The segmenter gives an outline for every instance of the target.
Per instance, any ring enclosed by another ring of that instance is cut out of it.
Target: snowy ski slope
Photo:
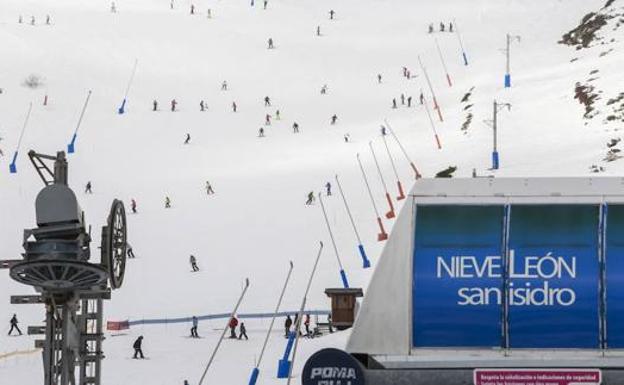
[[[323,288],[341,286],[338,264],[329,240],[318,202],[311,206],[304,205],[308,191],[322,191],[327,180],[333,183],[334,196],[324,199],[351,287],[366,287],[384,243],[376,242],[377,225],[355,158],[360,152],[382,215],[388,208],[367,144],[372,140],[391,194],[396,195],[395,179],[380,137],[380,126],[387,118],[424,176],[429,177],[450,165],[459,167],[454,176],[470,177],[474,167],[479,175],[514,176],[589,175],[591,165],[603,166],[607,175],[621,175],[622,161],[603,163],[608,141],[618,137],[622,121],[606,121],[607,101],[623,91],[621,30],[614,31],[616,17],[599,34],[604,36],[603,44],[580,50],[556,43],[589,12],[601,9],[603,0],[464,1],[356,0],[330,1],[269,0],[267,11],[246,1],[195,0],[196,15],[189,15],[191,0],[176,0],[172,11],[167,0],[118,0],[113,14],[108,0],[1,0],[0,15],[0,150],[0,258],[16,258],[21,253],[22,229],[34,227],[34,198],[43,185],[27,160],[28,149],[51,154],[67,148],[88,90],[93,92],[76,143],[76,153],[69,156],[70,186],[76,191],[94,235],[93,254],[98,256],[99,234],[113,198],[138,202],[138,214],[129,214],[129,239],[138,258],[128,262],[125,284],[104,307],[109,320],[178,317],[228,312],[238,298],[245,276],[252,282],[240,312],[272,311],[291,259],[296,267],[282,309],[298,308],[320,239],[326,244],[310,298],[310,309],[329,309]],[[105,384],[181,384],[184,378],[197,382],[224,322],[201,322],[199,340],[187,339],[189,324],[133,327],[127,335],[109,337],[105,342]],[[211,384],[246,383],[269,321],[247,321],[251,341],[227,341],[206,379]],[[14,283],[5,271],[0,272],[0,332],[15,312],[23,327],[42,323],[42,307],[8,305],[9,294],[31,294],[32,289]],[[0,383],[39,384],[42,377],[39,353],[0,359]],[[426,65],[445,121],[434,120],[443,146],[437,150],[424,108],[417,103],[421,88],[431,98],[418,64],[418,54]],[[339,173],[373,268],[363,270],[356,242],[333,179]],[[512,103],[512,110],[499,113],[500,171],[489,171],[493,132],[483,121],[491,118],[492,100]],[[589,77],[602,94],[596,105],[599,113],[594,119],[583,119],[583,108],[574,97],[575,82],[585,83]],[[280,321],[266,354],[259,383],[275,384],[276,363],[284,348]],[[348,333],[303,342],[295,373],[308,355],[324,346],[344,346]],[[464,67],[456,33],[427,33],[428,24],[454,20],[458,23],[471,65]],[[522,36],[511,48],[512,89],[503,89],[505,33]],[[32,349],[34,337],[6,337],[0,333],[0,353]],[[409,190],[415,176],[394,142],[388,139],[403,185]],[[17,161],[18,174],[9,174],[8,169],[30,101],[33,109]],[[130,361],[132,340],[139,334],[145,335],[145,351],[151,360]],[[139,62],[124,115],[117,114],[135,59]],[[433,38],[439,41],[454,86],[448,87]],[[30,74],[39,75],[45,84],[34,90],[21,85]],[[257,137],[267,113],[274,116],[264,138]],[[197,256],[201,272],[190,273],[189,254]],[[400,106],[400,93],[413,97],[413,108]],[[203,187],[208,179],[217,193],[208,197]],[[87,180],[93,183],[93,195],[82,194]],[[624,4],[616,0],[610,8],[622,14]],[[179,111],[169,112],[169,101],[176,98]],[[469,111],[474,115],[466,130],[461,129]],[[402,77],[403,66],[410,68],[412,79]],[[164,209],[165,195],[172,199],[172,209]],[[474,86],[468,104],[459,101]],[[202,99],[209,105],[206,113],[198,110]],[[153,99],[159,101],[159,111],[151,112]],[[273,38],[276,49],[267,49],[267,39]],[[270,96],[272,107],[264,107],[263,97]],[[300,125],[300,133],[292,134],[293,121]],[[182,145],[187,132],[193,137],[189,145]],[[337,125],[329,125],[332,114],[338,115]],[[326,96],[319,93],[324,83],[329,87]],[[336,10],[335,20],[329,20],[329,9]],[[383,219],[388,232],[393,221]],[[225,79],[230,89],[220,90]],[[393,97],[400,107],[391,109]],[[52,25],[43,23],[49,13]],[[230,110],[235,100],[239,111]],[[278,108],[282,119],[274,120]]]

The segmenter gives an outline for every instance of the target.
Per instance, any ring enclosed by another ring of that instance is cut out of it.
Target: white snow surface
[[[308,191],[322,191],[327,180],[333,183],[334,196],[324,198],[342,262],[352,287],[366,288],[384,243],[376,242],[377,224],[355,158],[360,152],[382,217],[388,207],[367,144],[372,140],[391,194],[396,195],[396,182],[380,136],[380,125],[387,118],[424,176],[431,176],[450,165],[458,166],[455,176],[469,177],[474,167],[479,175],[514,176],[588,176],[590,164],[606,166],[606,175],[622,175],[622,162],[602,163],[608,140],[617,136],[622,123],[582,119],[583,107],[573,98],[575,82],[585,82],[590,71],[599,69],[595,83],[604,93],[599,106],[622,91],[622,44],[616,32],[604,40],[614,51],[601,57],[605,45],[581,50],[558,44],[561,35],[576,26],[584,14],[600,9],[604,1],[590,0],[446,0],[442,1],[384,0],[270,0],[267,11],[246,1],[194,0],[197,15],[189,15],[190,0],[175,0],[175,10],[169,9],[169,0],[116,0],[117,13],[111,13],[108,0],[1,0],[0,15],[0,150],[0,260],[20,257],[23,229],[35,227],[34,198],[43,185],[27,158],[28,149],[51,154],[67,148],[88,90],[93,92],[76,142],[77,152],[69,156],[70,186],[75,190],[93,233],[92,253],[98,261],[100,232],[114,197],[124,200],[128,212],[131,198],[138,200],[138,214],[128,214],[129,240],[138,258],[128,261],[125,283],[105,305],[106,320],[185,317],[231,311],[247,276],[252,283],[239,312],[272,312],[291,259],[296,267],[281,309],[293,310],[299,306],[320,239],[326,244],[311,290],[308,309],[329,309],[324,287],[341,287],[338,266],[318,204],[304,205]],[[134,327],[126,334],[106,338],[103,383],[114,385],[145,383],[153,385],[196,383],[225,321],[200,322],[201,340],[187,339],[189,324]],[[248,320],[250,341],[226,341],[207,377],[208,384],[246,384],[269,322]],[[32,289],[11,281],[6,270],[0,272],[0,354],[32,349],[34,337],[5,337],[10,316],[17,312],[22,329],[42,322],[43,307],[34,305],[9,305],[9,295],[34,293]],[[36,385],[42,382],[41,357],[36,353],[0,359],[0,384]],[[445,120],[435,122],[444,148],[437,150],[425,111],[418,103],[420,88],[431,98],[418,64],[419,54],[427,67]],[[277,362],[285,347],[280,318],[261,367],[260,384],[285,383],[275,378]],[[332,177],[339,174],[373,268],[362,269],[356,241]],[[493,99],[514,105],[499,114],[500,171],[489,171],[493,132],[483,121],[491,118]],[[303,341],[295,370],[298,374],[308,355],[325,346],[344,347],[348,332]],[[464,67],[456,33],[427,33],[428,24],[456,19],[471,63]],[[511,47],[512,89],[503,89],[505,33],[522,36]],[[388,141],[406,192],[412,186],[414,174],[390,137]],[[8,169],[30,101],[34,105],[17,160],[18,174],[9,174]],[[472,86],[473,122],[465,133],[459,130],[467,114],[459,100]],[[139,60],[125,115],[117,114],[135,59]],[[144,349],[150,360],[129,360],[134,337],[145,335]],[[448,87],[433,40],[438,39],[454,84]],[[34,90],[21,85],[30,73],[42,77],[44,85]],[[257,136],[267,113],[274,116],[264,139]],[[196,255],[201,272],[190,273],[188,255]],[[413,108],[400,106],[400,93],[413,96]],[[208,179],[217,193],[207,197],[203,186]],[[400,74],[404,65],[416,76],[409,81]],[[93,195],[82,194],[87,181],[93,182]],[[178,112],[169,112],[169,101],[176,98]],[[263,97],[270,95],[273,107],[264,108]],[[158,99],[160,112],[151,112],[152,100]],[[198,111],[201,98],[209,105],[206,112]],[[302,132],[293,135],[291,126],[296,120]],[[164,209],[165,195],[172,199],[172,209]],[[193,137],[190,144],[182,145],[187,132]],[[220,91],[222,80],[228,81],[229,90]],[[338,115],[337,125],[329,125],[332,114]],[[329,9],[336,10],[336,19],[329,21]],[[277,48],[266,49],[269,36]],[[393,96],[400,108],[390,109]],[[239,108],[234,114],[230,107],[234,100]],[[383,219],[388,232],[393,221]],[[327,96],[318,92],[327,83]],[[48,13],[52,25],[43,24]]]

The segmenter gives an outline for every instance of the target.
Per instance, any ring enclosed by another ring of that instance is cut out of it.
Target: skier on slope
[[[401,105],[405,105],[405,96],[402,92],[400,96],[401,101]]]
[[[317,26],[316,32],[316,36],[321,36],[321,33],[320,26]]]
[[[139,358],[138,355],[141,359],[145,358],[143,354],[142,347],[143,336],[139,336],[135,341],[133,345],[134,350],[134,354],[133,359],[135,359]]]
[[[329,12],[330,18],[330,20],[333,20],[334,18],[335,12],[332,8]]]
[[[208,195],[214,194],[214,192],[212,187],[209,181],[206,181],[206,191]]]
[[[423,105],[425,100],[423,92],[421,90],[419,97],[420,104]]]
[[[265,10],[267,9],[268,1],[269,0],[264,0],[263,5],[263,9]]]
[[[285,335],[286,339],[289,336],[291,327],[293,323],[292,319],[291,319],[290,315],[287,315],[287,317],[284,323]]]
[[[196,258],[194,255],[190,255],[189,261],[193,272],[196,272],[200,270],[197,264]]]
[[[18,326],[18,321],[15,313],[13,316],[10,320],[10,327],[11,325],[8,335],[9,335],[9,337],[15,328],[21,337],[22,333]]]
[[[268,41],[268,49],[273,49],[274,47],[273,39],[271,38],[269,38]]]
[[[110,9],[112,13],[116,13],[117,11],[116,6],[114,0],[111,4],[111,8]]]
[[[177,101],[174,99],[172,99],[171,102],[171,111],[174,112],[176,111]]]
[[[233,112],[237,112],[237,105],[235,101],[233,101],[232,104],[232,108]]]
[[[264,128],[262,126],[261,128],[260,126],[259,131],[258,137],[263,137],[265,136],[264,132]]]
[[[230,337],[228,338],[235,339],[237,338],[236,332],[236,328],[238,325],[238,320],[235,318],[237,317],[232,317],[229,322],[228,325],[230,329]]]
[[[412,96],[409,96],[407,99],[407,106],[408,108],[411,107],[412,101]]]
[[[85,193],[93,194],[92,193],[92,186],[91,181],[88,181],[85,187]]]
[[[241,322],[240,327],[240,333],[238,338],[239,340],[243,338],[241,337],[245,337],[246,340],[248,340],[248,337],[246,333],[246,328],[244,322]]]
[[[196,316],[193,316],[192,319],[192,326],[190,330],[192,339],[193,338],[199,338],[197,331],[198,325],[198,320]]]
[[[228,89],[228,85],[227,81],[224,80],[222,83],[221,88],[222,91],[226,91]]]
[[[186,137],[184,143],[185,144],[189,144],[191,139],[189,132],[188,134],[187,132]]]
[[[386,127],[383,125],[381,125],[381,134],[382,136],[386,136],[387,134]]]
[[[378,85],[379,84],[383,83],[382,82],[382,76],[381,74],[377,74]]]
[[[445,24],[442,22],[440,22],[440,32],[444,32],[445,30]]]
[[[158,103],[157,100],[153,100],[153,107],[152,111],[157,111],[158,107]]]
[[[46,25],[50,25],[51,20],[50,15],[46,15]]]
[[[323,95],[325,95],[327,92],[327,86],[328,85],[324,84],[321,89],[320,93]]]
[[[293,133],[299,133],[299,126],[297,122],[294,122],[292,127],[293,129]]]
[[[331,125],[335,125],[337,121],[337,116],[335,113],[331,118]]]
[[[132,198],[131,201],[131,208],[132,212],[136,214],[137,212],[137,206],[136,202],[134,198]]]
[[[328,181],[325,185],[326,190],[326,194],[327,196],[331,196],[332,195],[331,190],[332,187],[330,182]]]
[[[165,208],[170,208],[171,206],[171,201],[169,197],[167,196],[166,195],[165,202]]]
[[[434,32],[434,30],[433,23],[430,23],[428,29],[428,33],[430,33],[430,34]]]
[[[281,119],[280,114],[280,110],[278,110],[280,109],[276,110],[275,117],[276,120],[280,120]]]
[[[205,111],[205,105],[203,100],[201,100],[199,104],[200,108],[200,111],[203,112]]]
[[[195,11],[195,6],[192,4],[191,3],[190,10],[190,14],[193,15],[194,15]]]
[[[392,101],[392,108],[395,109],[397,108],[397,103],[396,98],[393,98]]]
[[[308,193],[307,198],[306,205],[312,205],[315,199],[313,190],[312,191]]]
[[[271,116],[270,114],[266,114],[265,117],[265,125],[270,125],[271,123]]]
[[[128,258],[134,259],[136,257],[134,253],[131,245],[127,242],[126,243],[126,250]]]
[[[350,139],[350,134],[346,133],[343,138],[345,143],[349,143]]]
[[[452,33],[453,31],[453,24],[451,21],[449,24],[449,32]]]
[[[265,96],[264,101],[265,108],[266,107],[271,106],[270,98],[269,96]]]

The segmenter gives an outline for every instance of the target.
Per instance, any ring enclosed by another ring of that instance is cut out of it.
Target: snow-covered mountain
[[[229,312],[247,276],[252,282],[240,312],[271,312],[291,259],[296,267],[282,308],[290,310],[298,307],[320,239],[326,244],[309,301],[309,308],[329,309],[324,287],[341,287],[338,264],[330,244],[319,204],[305,205],[306,195],[332,181],[334,194],[324,199],[350,286],[366,288],[383,244],[376,241],[377,223],[355,157],[360,153],[380,211],[388,210],[368,145],[371,140],[392,196],[397,195],[395,178],[379,132],[386,118],[425,178],[451,166],[458,167],[453,176],[488,175],[505,176],[620,175],[624,166],[618,154],[624,110],[622,27],[624,2],[589,0],[496,1],[322,0],[316,1],[270,0],[265,11],[261,2],[212,0],[174,0],[174,10],[168,0],[117,0],[114,14],[109,0],[2,0],[0,4],[0,146],[0,258],[15,258],[21,253],[22,229],[34,227],[34,198],[43,185],[25,156],[29,149],[51,154],[67,148],[89,89],[93,92],[76,141],[76,153],[69,156],[70,181],[94,230],[93,254],[98,254],[99,232],[114,198],[137,201],[139,213],[129,215],[129,238],[138,259],[129,261],[125,284],[106,305],[106,319],[170,318]],[[118,385],[147,381],[151,384],[169,384],[198,379],[223,321],[211,321],[200,324],[201,340],[186,340],[187,325],[145,326],[131,329],[128,335],[107,338],[104,383]],[[208,383],[245,383],[268,323],[249,320],[250,342],[227,342],[208,376]],[[23,326],[41,323],[43,311],[38,306],[8,305],[9,294],[29,294],[33,290],[12,281],[4,270],[0,275],[0,323],[17,312]],[[25,385],[41,383],[39,354],[0,357],[0,379]],[[373,267],[363,270],[356,240],[333,180],[339,174]],[[421,90],[429,104],[432,97],[418,62],[419,55],[426,67],[444,120],[430,110],[443,148],[438,150],[425,109],[418,103]],[[513,105],[499,114],[498,135],[501,169],[489,171],[493,131],[484,121],[492,119],[493,100]],[[281,383],[273,377],[284,345],[278,329],[265,358],[260,383]],[[304,342],[298,366],[320,346],[344,346],[345,332]],[[414,173],[393,140],[387,140],[406,190],[414,183]],[[0,353],[32,349],[33,337],[8,338],[1,334]],[[503,88],[505,34],[521,36],[511,44],[511,89]],[[128,361],[132,339],[143,333],[149,362]],[[30,102],[33,106],[17,160],[18,174],[7,172]],[[124,115],[117,114],[136,60],[138,64]],[[191,275],[188,255],[196,255],[201,271]],[[436,39],[453,83],[450,88],[436,46]],[[456,30],[460,32],[470,65],[465,66]],[[203,188],[209,180],[216,193],[208,196]],[[401,104],[401,94],[412,99],[412,108]],[[83,194],[86,182],[92,181],[93,194]],[[164,209],[165,196],[171,197],[172,208]],[[177,112],[170,112],[171,99],[177,100]],[[270,126],[263,126],[267,114],[273,116]],[[159,102],[159,111],[152,112],[153,99]],[[403,66],[411,72],[410,80],[403,76]],[[293,133],[292,123],[298,122],[300,133]],[[266,137],[258,138],[258,129],[264,127]],[[271,106],[265,108],[264,97],[270,96]],[[266,49],[270,37],[276,48]],[[209,108],[200,112],[201,99]],[[448,30],[439,33],[440,21]],[[393,221],[384,220],[389,232]],[[24,84],[36,79],[34,88]]]

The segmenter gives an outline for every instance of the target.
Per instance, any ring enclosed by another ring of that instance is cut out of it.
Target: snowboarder
[[[392,101],[392,108],[395,109],[397,108],[397,103],[396,98],[393,98]]]
[[[265,10],[267,9],[268,1],[269,0],[264,0],[263,5],[263,9]]]
[[[327,196],[331,196],[332,195],[331,191],[331,187],[332,187],[330,182],[327,182],[325,185],[326,190],[326,194]]]
[[[221,90],[224,91],[225,91],[229,88],[228,87],[227,81],[223,81],[221,86]]]
[[[200,104],[200,111],[203,112],[205,111],[205,105],[203,100],[201,100],[199,106]]]
[[[378,85],[379,84],[383,83],[382,82],[382,76],[381,74],[377,74]]]
[[[265,108],[266,107],[271,106],[270,98],[269,96],[265,96],[264,101]]]
[[[316,36],[321,36],[320,26],[317,26],[316,31]]]
[[[329,11],[330,16],[330,20],[333,20],[334,18],[335,12],[333,9]]]
[[[193,272],[196,272],[200,270],[198,266],[197,265],[196,257],[194,255],[190,255],[189,261],[192,268]]]
[[[322,86],[320,93],[323,95],[325,95],[327,92],[327,86],[326,84]]]
[[[13,316],[10,320],[10,325],[11,327],[8,334],[9,336],[15,328],[21,337],[22,333],[18,326],[18,321],[15,313]]]
[[[197,331],[198,325],[198,320],[196,316],[193,316],[192,319],[192,326],[190,330],[192,339],[193,338],[199,338]]]
[[[153,107],[152,111],[157,111],[158,107],[158,103],[157,100],[153,100]]]
[[[445,30],[445,24],[442,22],[440,22],[440,32],[444,32]]]
[[[271,116],[270,114],[266,114],[265,117],[265,125],[270,125],[271,123]]]
[[[195,11],[195,7],[192,3],[190,6],[190,14],[193,15],[194,15]]]
[[[268,49],[273,49],[274,47],[273,39],[271,38],[269,38],[268,41]]]
[[[232,102],[232,108],[233,112],[237,112],[237,106],[236,102]]]
[[[240,340],[244,336],[247,341],[248,339],[248,337],[246,333],[246,328],[243,321],[242,323],[241,321],[240,328],[240,333],[238,339]]]
[[[298,123],[294,122],[292,128],[293,126],[293,133],[299,133],[299,127]]]
[[[423,105],[425,100],[424,97],[424,95],[422,91],[420,93],[419,100],[421,105]]]
[[[383,125],[381,125],[381,134],[382,136],[386,136],[387,132],[386,131],[386,127]]]
[[[135,341],[133,345],[134,350],[134,354],[133,359],[135,359],[140,358],[137,356],[140,356],[141,360],[145,358],[142,351],[142,344],[143,336],[139,336]]]
[[[132,258],[133,259],[135,258],[135,254],[133,252],[132,246],[128,243],[126,243],[126,249],[128,258]]]
[[[170,208],[171,206],[171,201],[169,197],[167,196],[166,195],[165,202],[165,208]]]
[[[407,106],[408,108],[411,107],[412,100],[412,96],[409,96],[407,99]]]
[[[405,105],[405,96],[402,92],[400,96],[401,101],[401,105]]]
[[[230,337],[228,338],[235,339],[237,338],[236,332],[236,328],[238,325],[238,320],[235,318],[237,317],[232,317],[229,322],[228,325],[230,329]]]
[[[310,314],[306,314],[305,317],[304,321],[304,325],[306,332],[306,336],[311,336],[310,329],[309,330],[310,324]]]
[[[137,206],[136,202],[134,198],[132,198],[131,201],[131,209],[134,214],[138,213],[137,212]]]
[[[88,181],[85,188],[85,193],[87,193],[92,194],[92,186],[91,181]]]
[[[335,125],[337,121],[337,116],[335,113],[331,118],[331,125]]]
[[[434,30],[433,23],[431,23],[430,22],[428,31],[430,34],[434,32]]]
[[[116,6],[114,0],[111,4],[111,11],[112,13],[116,13],[117,11]]]
[[[262,126],[259,130],[259,131],[258,137],[262,137],[266,136],[264,134],[264,129]]]
[[[276,110],[275,117],[276,120],[280,120],[281,119],[280,115],[280,111],[278,110]]]
[[[286,339],[289,336],[291,327],[293,322],[289,314],[287,317],[284,324],[285,334]]]
[[[208,195],[214,194],[214,192],[212,187],[209,181],[206,181],[206,191]]]
[[[187,132],[186,137],[184,143],[185,144],[189,144],[191,139],[189,132],[188,134]]]
[[[172,99],[171,102],[171,111],[174,112],[176,111],[177,101],[174,99]]]
[[[315,197],[314,196],[314,192],[312,191],[308,193],[307,198],[306,205],[312,205],[314,201]]]

